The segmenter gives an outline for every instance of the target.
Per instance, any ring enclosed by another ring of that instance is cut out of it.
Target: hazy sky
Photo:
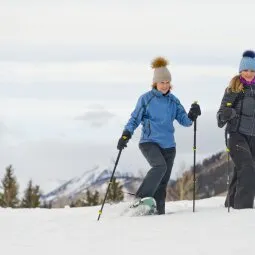
[[[150,89],[152,78],[150,63],[153,58],[160,55],[169,58],[174,88],[173,92],[181,101],[187,111],[193,101],[198,100],[201,106],[203,115],[198,121],[197,147],[198,161],[206,156],[224,149],[223,130],[217,128],[215,115],[225,88],[230,80],[237,72],[242,53],[245,49],[254,49],[255,41],[253,25],[255,21],[254,9],[255,5],[254,1],[215,1],[183,1],[179,0],[153,1],[111,0],[55,1],[1,0],[0,5],[0,165],[1,177],[7,165],[12,164],[23,186],[31,178],[41,185],[43,191],[49,191],[60,180],[66,180],[80,174],[98,164],[105,167],[112,166],[112,161],[117,156],[116,143],[139,96]],[[193,128],[182,128],[176,123],[177,156],[173,176],[184,161],[188,167],[192,162]],[[139,129],[123,153],[120,162],[119,169],[136,171],[149,168],[138,149]]]

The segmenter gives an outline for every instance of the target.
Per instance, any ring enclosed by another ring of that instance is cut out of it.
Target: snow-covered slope
[[[112,169],[99,166],[97,166],[92,169],[83,173],[82,175],[74,178],[66,182],[52,191],[42,197],[42,200],[50,201],[60,197],[66,197],[71,198],[82,192],[83,192],[90,188],[100,190],[104,190],[107,182],[110,178],[112,173]],[[136,177],[131,173],[125,173],[120,171],[116,171],[114,176],[115,176],[117,180],[121,181],[124,187],[128,190],[128,185],[132,182],[136,181],[140,181],[140,178]]]
[[[101,255],[105,254],[118,255],[137,255],[144,254],[149,255],[162,254],[185,255],[250,255],[254,254],[255,210],[232,210],[229,214],[223,204],[224,198],[219,197],[196,201],[196,212],[192,213],[192,201],[167,202],[167,214],[159,216],[129,217],[119,216],[127,204],[123,203],[115,205],[106,205],[99,223],[97,219],[99,206],[94,207],[59,209],[0,209],[0,234],[1,254],[8,255],[47,255],[68,255],[72,254],[79,255]]]

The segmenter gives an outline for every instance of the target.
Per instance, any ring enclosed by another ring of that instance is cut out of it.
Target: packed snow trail
[[[133,217],[120,216],[122,211],[127,207],[127,203],[122,203],[115,205],[106,204],[101,219],[97,221],[99,206],[82,208],[50,209],[0,209],[0,238],[1,254],[8,255],[57,255],[102,255],[106,254],[117,255],[143,254],[150,255],[160,254],[185,255],[211,255],[220,254],[227,255],[254,254],[253,247],[255,232],[255,210],[250,209],[244,210],[231,210],[230,214],[223,206],[224,198],[219,197],[196,201],[196,212],[192,213],[192,201],[167,202],[166,215]]]

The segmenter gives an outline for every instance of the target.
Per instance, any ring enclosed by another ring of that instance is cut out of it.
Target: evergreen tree
[[[93,201],[93,198],[91,193],[89,189],[86,191],[86,196],[85,201],[86,199],[85,205],[87,206],[91,206]]]
[[[25,191],[25,194],[23,199],[21,203],[21,207],[26,208],[31,208],[32,206],[32,193],[33,191],[32,180],[30,180],[27,187]]]
[[[34,186],[33,187],[32,180],[30,180],[28,184],[26,191],[25,189],[25,194],[21,204],[21,207],[26,208],[32,208],[39,207],[40,205],[40,195],[41,197],[40,189],[38,185]]]
[[[80,199],[76,200],[77,201],[73,204],[74,206],[72,207],[83,207],[87,205],[85,201],[83,199]]]
[[[4,206],[3,197],[3,193],[0,192],[0,207],[3,207]]]
[[[3,193],[2,202],[2,206],[5,207],[10,207],[14,208],[18,206],[19,201],[17,197],[18,193],[18,184],[15,176],[14,175],[14,170],[12,167],[12,165],[11,165],[6,168],[6,172],[4,177],[2,180]]]
[[[100,192],[96,191],[93,193],[92,194],[90,190],[87,190],[86,192],[86,196],[85,201],[86,199],[85,206],[93,206],[98,205],[100,204],[99,197],[99,193]]]
[[[40,206],[40,200],[41,194],[40,187],[37,185],[33,187],[32,194],[32,207],[35,208]]]
[[[74,200],[73,202],[72,200],[70,205],[71,209],[72,207],[76,207]]]
[[[110,183],[109,192],[107,197],[107,201],[114,202],[119,202],[123,200],[124,198],[124,194],[122,189],[123,187],[120,183],[116,181],[116,178],[113,178],[113,180],[111,184]]]
[[[97,191],[96,190],[93,196],[93,205],[99,205],[100,203],[99,192]]]
[[[70,207],[77,207],[92,206],[99,205],[100,203],[100,198],[98,190],[93,193],[89,190],[87,190],[84,198],[80,198],[74,202],[74,201],[71,202]]]

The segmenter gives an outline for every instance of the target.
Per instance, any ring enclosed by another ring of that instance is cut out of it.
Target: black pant
[[[175,147],[171,148],[164,149],[155,143],[149,142],[147,143],[143,143],[139,144],[139,148],[150,165],[151,167],[144,179],[137,192],[136,191],[136,196],[141,198],[146,197],[154,197],[156,201],[157,205],[157,210],[159,214],[165,214],[165,207],[166,191],[168,182],[170,178],[171,172],[173,166],[174,160],[176,153]]]
[[[234,169],[234,173],[230,184],[228,194],[225,202],[225,206],[228,207],[228,200],[230,206],[236,209],[253,208],[255,192],[255,137],[251,136],[247,136],[239,133],[230,133],[229,143],[230,155],[235,165]]]

